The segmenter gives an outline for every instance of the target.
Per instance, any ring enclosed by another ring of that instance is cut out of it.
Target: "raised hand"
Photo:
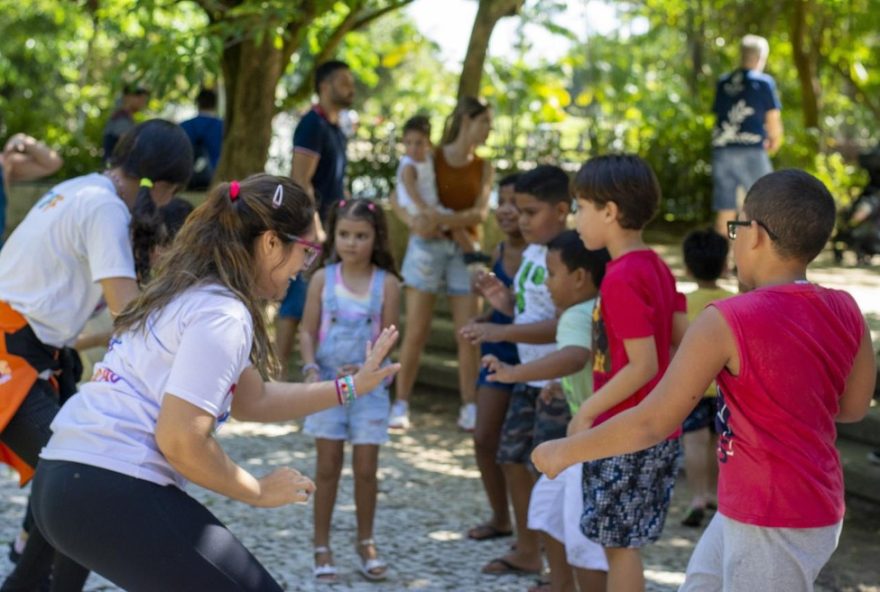
[[[367,342],[365,350],[365,361],[354,375],[356,390],[360,396],[372,391],[387,379],[395,375],[400,370],[400,363],[395,363],[382,367],[382,363],[388,356],[399,336],[397,328],[393,325],[384,329],[374,343]]]
[[[489,323],[476,323],[472,322],[464,326],[459,330],[459,334],[466,340],[473,345],[478,345],[484,342],[494,342],[505,341],[502,333],[504,325]]]
[[[532,451],[531,460],[536,469],[550,479],[554,479],[565,467],[558,462],[559,455],[555,453],[554,449],[561,440],[550,440],[539,445]]]
[[[473,283],[476,290],[485,297],[492,307],[499,311],[509,314],[513,314],[514,304],[513,295],[511,291],[494,273],[488,272],[481,272],[476,275]]]
[[[539,396],[542,401],[546,404],[550,404],[554,398],[564,399],[565,397],[561,383],[556,380],[545,385],[542,389]]]
[[[516,382],[516,378],[513,374],[512,370],[515,366],[501,361],[494,355],[489,354],[482,358],[482,365],[490,371],[486,379],[493,382],[508,383]]]
[[[277,507],[294,503],[306,503],[310,496],[315,490],[315,484],[308,478],[295,469],[288,467],[279,467],[267,475],[259,479],[260,487],[260,495],[253,505],[260,507]]]

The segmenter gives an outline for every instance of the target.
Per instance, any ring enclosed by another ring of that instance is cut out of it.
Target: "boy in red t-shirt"
[[[578,200],[577,229],[588,250],[606,247],[611,256],[593,315],[594,395],[584,402],[570,424],[569,434],[599,425],[619,413],[637,405],[658,382],[669,363],[672,348],[687,328],[685,297],[676,291],[675,281],[667,265],[642,241],[642,229],[655,216],[660,200],[660,187],[650,166],[635,155],[616,155],[591,159],[580,169],[574,182],[574,193]],[[640,548],[660,538],[675,481],[680,450],[678,425],[666,432],[668,439],[642,451],[585,463],[583,477],[585,503],[581,526],[584,535],[604,547],[608,561],[607,588],[616,592],[645,589]]]
[[[761,590],[810,591],[819,572],[837,546],[844,510],[842,467],[835,448],[836,422],[857,422],[866,415],[877,374],[869,331],[853,298],[843,291],[825,289],[806,281],[806,267],[823,249],[835,223],[835,204],[822,182],[800,170],[782,170],[763,177],[750,189],[744,205],[744,219],[728,222],[740,282],[752,291],[709,305],[688,331],[666,375],[643,403],[597,428],[540,446],[532,455],[536,466],[551,477],[573,463],[634,451],[659,442],[684,419],[716,375],[719,387],[717,422],[719,429],[719,510],[693,552],[682,590],[756,591]]]

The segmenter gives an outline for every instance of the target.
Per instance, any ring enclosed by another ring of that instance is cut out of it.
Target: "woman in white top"
[[[40,451],[50,437],[49,427],[62,402],[73,393],[77,379],[77,356],[70,348],[103,297],[112,313],[118,313],[138,292],[132,249],[129,236],[132,220],[169,201],[177,188],[185,186],[192,170],[192,150],[184,130],[168,121],[150,120],[135,127],[118,142],[109,170],[68,180],[56,186],[41,198],[11,235],[0,253],[0,460],[17,468],[23,485],[31,478]],[[32,589],[48,568],[53,555],[37,532],[32,532],[20,562],[3,584],[3,590]],[[58,563],[53,581],[58,589],[78,589],[86,577],[84,570],[64,570],[61,578]]]
[[[283,298],[290,279],[310,264],[321,248],[312,242],[314,211],[307,194],[289,179],[262,174],[220,186],[191,215],[168,251],[160,259],[154,277],[143,293],[116,320],[109,351],[90,381],[64,406],[52,424],[53,436],[41,454],[32,495],[36,524],[54,547],[127,590],[282,590],[269,573],[208,509],[182,491],[188,481],[255,506],[273,507],[307,500],[315,485],[293,468],[281,467],[258,479],[236,464],[225,453],[213,433],[231,415],[240,420],[272,422],[291,420],[340,404],[350,404],[358,393],[368,393],[397,371],[399,365],[380,366],[398,335],[393,326],[382,333],[368,353],[365,364],[355,375],[309,385],[263,382],[276,365],[263,311],[265,300]]]

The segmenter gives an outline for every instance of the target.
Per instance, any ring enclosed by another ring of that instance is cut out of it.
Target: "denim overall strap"
[[[384,297],[385,270],[374,268],[370,297],[370,316],[372,327],[372,338],[374,339],[378,337],[382,329],[382,313]]]
[[[338,302],[336,296],[336,286],[341,268],[341,263],[336,263],[325,266],[325,282],[322,293],[321,304],[322,313],[319,331],[319,339],[323,341],[338,312]]]

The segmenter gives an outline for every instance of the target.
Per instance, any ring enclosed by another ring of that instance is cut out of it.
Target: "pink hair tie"
[[[338,202],[338,204],[340,208],[344,208],[346,204],[346,200],[343,199]]]
[[[375,205],[372,201],[367,204],[367,207],[372,213],[375,209]]]
[[[240,184],[236,179],[230,182],[229,194],[231,202],[235,202],[238,199],[240,190]]]

